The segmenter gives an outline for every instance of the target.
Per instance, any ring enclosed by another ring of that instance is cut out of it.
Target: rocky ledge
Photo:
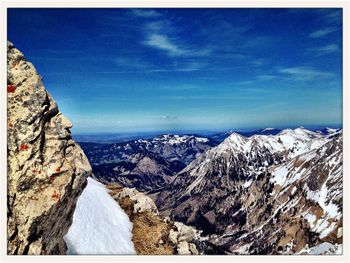
[[[91,167],[81,148],[73,141],[69,130],[73,125],[61,114],[56,103],[45,89],[41,78],[31,63],[26,60],[21,52],[14,47],[12,43],[8,42],[7,47],[7,69],[8,117],[8,191],[7,195],[8,223],[8,254],[66,254],[66,247],[63,237],[66,233],[71,223],[76,201],[86,184],[86,179],[91,173]]]
[[[173,221],[166,217],[162,217],[159,213],[158,209],[153,200],[148,196],[138,191],[134,188],[124,188],[120,185],[116,184],[110,184],[106,186],[110,189],[110,194],[120,205],[128,215],[133,225],[133,241],[137,254],[146,255],[172,255],[176,254],[181,255],[194,255],[203,254],[205,250],[199,250],[198,247],[204,247],[203,243],[207,240],[201,236],[201,232],[190,226],[188,226],[180,222]]]

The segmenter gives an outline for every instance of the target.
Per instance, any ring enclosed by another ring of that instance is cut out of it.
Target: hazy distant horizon
[[[225,132],[231,131],[242,132],[252,132],[260,130],[267,128],[272,128],[280,130],[289,129],[293,129],[301,127],[311,130],[319,130],[327,128],[335,128],[339,129],[343,128],[341,124],[329,124],[327,125],[300,125],[284,126],[274,127],[270,126],[262,127],[237,128],[232,128],[212,130],[205,129],[189,130],[155,130],[143,131],[139,130],[129,131],[119,131],[91,132],[87,131],[83,132],[75,132],[74,136],[107,136],[120,135],[124,136],[135,135],[150,135],[159,134],[157,135],[166,134],[189,134],[208,135]]]
[[[44,85],[59,105],[59,110],[73,122],[73,133],[150,131],[173,130],[223,130],[236,128],[303,126],[331,123],[341,125],[342,121],[342,10],[338,8],[313,8],[191,9],[106,9],[9,8],[8,13],[8,39],[14,43],[34,65],[43,77]]]

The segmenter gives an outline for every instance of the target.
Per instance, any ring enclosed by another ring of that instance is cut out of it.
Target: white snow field
[[[327,242],[323,242],[323,243],[311,248],[301,250],[299,253],[299,254],[318,255],[342,255],[343,253],[343,245],[341,244],[332,244]]]
[[[105,186],[91,178],[88,178],[88,184],[78,199],[75,211],[74,212],[72,224],[64,238],[68,248],[67,253],[71,255],[78,254],[90,255],[123,254],[136,254],[132,240],[132,224],[128,217],[119,205],[109,194]]]

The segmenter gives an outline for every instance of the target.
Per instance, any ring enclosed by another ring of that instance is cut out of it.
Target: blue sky
[[[117,132],[223,130],[262,127],[274,127],[322,125],[340,125],[342,120],[342,9],[8,9],[8,39],[14,43],[36,67],[43,77],[45,86],[59,104],[60,109],[74,124],[73,133]]]

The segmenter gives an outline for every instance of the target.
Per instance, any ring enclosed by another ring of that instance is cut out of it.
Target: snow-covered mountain
[[[256,254],[296,253],[313,246],[319,245],[323,242],[342,243],[342,198],[342,136],[341,132],[334,136],[327,136],[302,128],[286,129],[275,135],[255,135],[248,137],[233,133],[219,145],[209,150],[181,171],[169,185],[159,195],[157,202],[163,212],[170,214],[173,218],[196,226],[211,235],[211,239],[214,244],[223,248],[227,253]]]
[[[218,143],[220,143],[222,142],[232,134],[234,133],[238,133],[242,135],[242,136],[249,137],[255,135],[275,135],[277,134],[282,130],[274,128],[267,127],[269,128],[264,128],[256,130],[248,131],[239,131],[231,130],[219,133],[214,134],[210,136],[210,139]]]
[[[342,130],[343,129],[338,128],[334,128],[326,127],[326,128],[319,130],[315,131],[317,132],[324,135],[330,135],[335,134]]]
[[[242,254],[340,253],[342,248],[342,131],[316,132],[301,127],[296,129],[286,129],[278,132],[274,129],[262,129],[259,133],[246,136],[231,130],[229,136],[219,144],[215,145],[215,140],[198,136],[163,135],[150,139],[141,139],[123,143],[107,145],[82,145],[91,161],[95,162],[94,173],[98,180],[105,183],[114,182],[146,192],[151,193],[163,215],[169,215],[173,219],[196,227],[202,230],[204,235],[208,235],[208,244],[225,253]]]
[[[199,156],[203,152],[216,144],[208,138],[191,135],[175,135],[165,134],[167,135],[162,135],[149,139],[142,139],[134,140],[122,143],[109,144],[81,143],[80,144],[87,155],[92,165],[96,165],[114,163],[125,160],[136,153],[145,152],[151,152],[169,161],[181,161],[186,165]]]
[[[298,128],[294,130],[290,129],[283,130],[276,135],[254,135],[248,138],[237,133],[233,133],[221,144],[213,151],[216,152],[220,152],[223,150],[228,150],[236,152],[242,152],[246,153],[254,151],[259,151],[263,149],[267,150],[271,153],[285,153],[288,155],[287,157],[295,156],[304,152],[318,147],[326,142],[326,138],[320,134],[307,130],[303,128]]]
[[[107,145],[91,143],[81,143],[82,148],[88,157],[93,167],[95,178],[104,183],[118,182],[125,186],[134,187],[141,191],[155,191],[161,189],[171,181],[171,177],[181,170],[192,161],[198,157],[205,151],[215,145],[213,141],[207,138],[191,135],[171,135],[167,134],[148,139],[140,139],[122,143],[111,144]]]

